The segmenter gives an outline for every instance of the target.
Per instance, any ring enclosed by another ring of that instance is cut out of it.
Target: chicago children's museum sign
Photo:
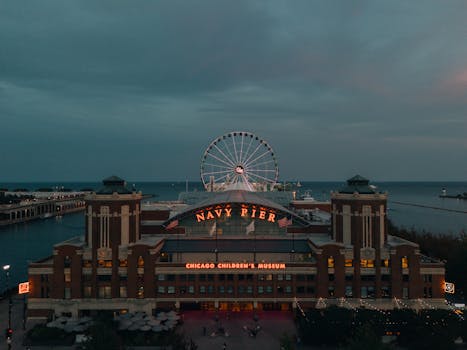
[[[242,217],[250,217],[248,218],[263,220],[274,223],[275,222],[276,214],[271,209],[243,204],[238,208],[232,208],[230,204],[223,206],[217,206],[214,208],[207,208],[194,214],[197,222],[203,222],[203,221],[215,219],[223,217],[229,218],[235,215]]]
[[[274,270],[281,270],[286,268],[286,263],[230,263],[232,262],[226,263],[214,263],[210,262],[202,263],[196,263],[192,262],[190,263],[186,263],[185,266],[186,269],[246,269],[250,269],[267,270],[265,269]]]

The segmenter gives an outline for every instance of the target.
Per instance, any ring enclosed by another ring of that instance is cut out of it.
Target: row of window
[[[365,268],[374,268],[375,266],[375,260],[369,259],[360,259],[360,267]],[[327,260],[328,269],[329,268],[334,268],[335,266],[335,260],[333,256],[330,256]],[[401,267],[404,268],[408,268],[408,260],[407,256],[405,256],[401,258]],[[354,265],[354,260],[352,259],[345,259],[344,263],[345,267],[353,267]],[[390,260],[388,259],[382,259],[381,261],[381,265],[379,266],[389,268],[390,266]]]
[[[188,286],[159,286],[157,290],[158,294],[184,294],[195,294],[195,286],[190,285]],[[198,288],[199,294],[234,294],[235,287],[231,285],[214,287],[213,285],[203,285]],[[258,286],[255,288],[252,286],[238,286],[237,291],[239,295],[245,294],[252,295],[255,289],[258,294],[273,294],[273,286],[268,285],[266,286]],[[360,289],[360,298],[376,298],[376,290],[374,286],[362,286]],[[315,288],[310,286],[298,286],[294,289],[296,294],[306,294],[311,296],[315,294]],[[110,286],[99,286],[98,291],[98,298],[112,298]],[[277,286],[276,290],[278,294],[292,294],[292,286]],[[391,298],[391,286],[384,286],[380,289],[382,298]],[[349,298],[354,296],[354,290],[352,286],[347,285],[345,288],[345,297]],[[83,293],[85,298],[91,297],[92,293],[92,286],[84,286]],[[119,286],[120,298],[127,298],[127,286]],[[432,298],[432,287],[424,287],[424,298]],[[402,291],[402,298],[406,300],[409,296],[409,288],[403,286]],[[71,298],[71,288],[65,288],[64,293],[65,300]],[[144,287],[139,287],[137,293],[137,298],[144,298]],[[335,287],[331,286],[328,289],[328,297],[335,297]],[[43,292],[48,294],[48,290]]]

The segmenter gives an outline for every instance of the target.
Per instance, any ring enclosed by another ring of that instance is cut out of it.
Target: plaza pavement
[[[293,320],[293,316],[291,312],[270,311],[257,313],[257,321],[255,321],[255,317],[253,312],[231,312],[199,311],[187,311],[183,313],[183,324],[178,332],[182,332],[188,339],[192,339],[194,343],[198,346],[197,350],[220,350],[224,349],[224,342],[227,350],[280,350],[280,343],[279,339],[284,332],[291,336],[295,336],[296,330]],[[252,330],[259,326],[259,330],[256,336],[251,336],[249,330]],[[223,329],[226,333],[219,332],[219,328]],[[204,326],[206,329],[206,335],[204,335]]]

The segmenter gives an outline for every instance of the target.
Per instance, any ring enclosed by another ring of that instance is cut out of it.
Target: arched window
[[[140,267],[144,267],[144,258],[141,256],[138,257],[137,266]]]

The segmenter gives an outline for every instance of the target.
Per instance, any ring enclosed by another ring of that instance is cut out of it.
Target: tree
[[[348,350],[383,350],[390,349],[388,345],[382,344],[381,337],[377,335],[370,323],[365,323],[357,328],[352,338],[348,339]]]

